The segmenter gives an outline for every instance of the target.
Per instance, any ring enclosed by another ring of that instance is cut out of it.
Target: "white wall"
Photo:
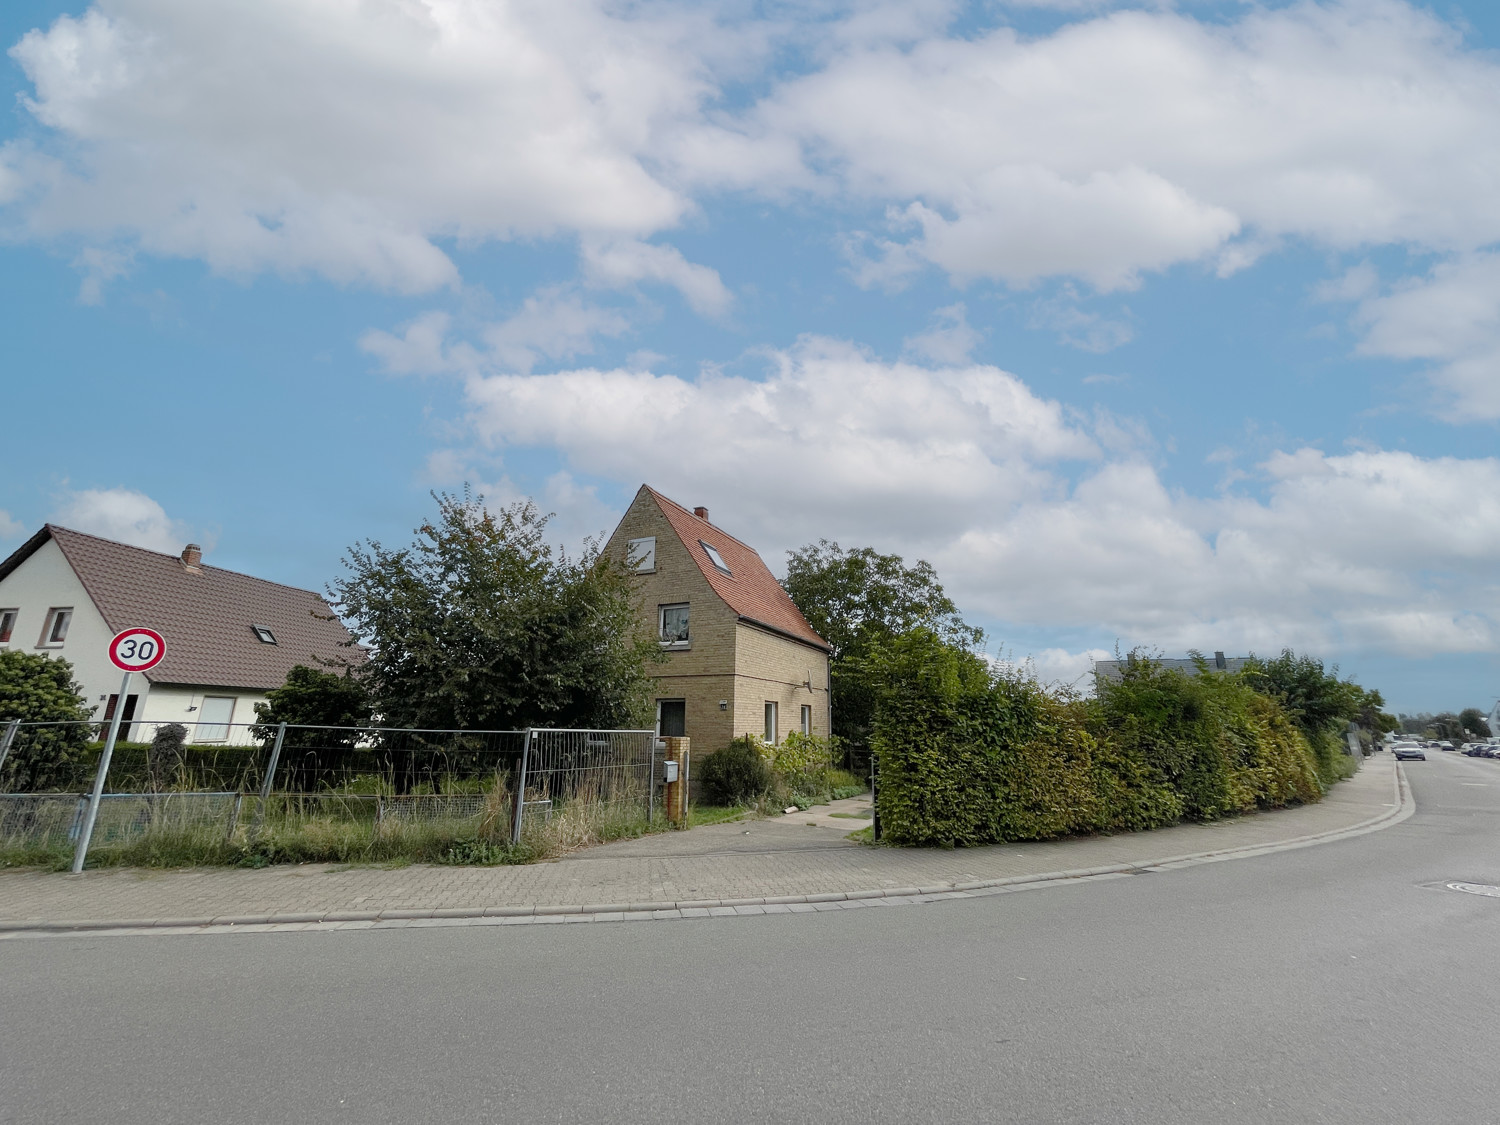
[[[122,674],[109,660],[107,650],[114,633],[103,620],[55,541],[49,540],[0,583],[0,608],[18,608],[19,616],[10,641],[0,648],[47,654],[68,660],[74,667],[74,677],[82,686],[84,695],[96,718],[102,717],[107,696],[119,691]],[[65,641],[59,646],[37,645],[51,607],[73,607],[74,616]],[[132,678],[132,692],[143,696],[150,689],[143,676],[137,675]]]
[[[9,642],[0,644],[0,648],[42,653],[68,660],[95,719],[102,719],[108,695],[118,693],[123,673],[110,662],[107,647],[115,634],[98,611],[55,541],[50,539],[0,583],[0,609],[18,608],[18,619]],[[254,703],[267,701],[263,690],[205,685],[153,685],[142,673],[133,675],[129,693],[139,696],[131,738],[150,739],[157,723],[178,722],[188,726],[190,740],[194,740],[195,723],[204,695],[229,696],[236,698],[232,723],[247,724],[255,720]],[[38,645],[50,607],[71,607],[75,613],[65,641],[60,645]],[[231,726],[229,744],[243,744],[253,741],[244,726]]]

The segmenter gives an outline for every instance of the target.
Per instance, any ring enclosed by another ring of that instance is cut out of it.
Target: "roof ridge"
[[[687,515],[695,519],[700,519],[693,511],[684,505],[661,493],[649,485],[643,485],[655,498],[672,505]],[[757,549],[730,533],[706,520],[703,520],[710,528],[744,548],[760,557]]]
[[[180,556],[143,547],[66,527],[48,522],[43,528],[54,533],[58,531],[133,551],[180,562]],[[302,587],[298,587],[253,575],[212,565],[199,563],[199,569],[216,571],[220,574],[242,578],[259,583],[297,592],[311,594],[320,598],[324,596],[317,591]]]

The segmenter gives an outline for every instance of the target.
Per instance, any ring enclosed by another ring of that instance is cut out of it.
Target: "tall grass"
[[[483,805],[476,815],[458,816],[389,814],[377,820],[374,797],[360,799],[337,794],[273,797],[261,808],[257,798],[246,798],[232,827],[222,818],[194,823],[180,815],[156,817],[132,838],[99,842],[89,850],[88,867],[264,866],[291,863],[426,863],[452,865],[519,864],[554,858],[586,846],[668,829],[661,814],[648,819],[644,800],[632,800],[630,793],[585,780],[562,799],[552,798],[550,816],[539,811],[526,815],[519,844],[510,843],[512,802],[505,779],[483,793]],[[64,840],[38,845],[19,838],[0,839],[0,867],[39,867],[61,871],[69,866],[73,850]],[[531,791],[528,801],[546,800],[541,791]]]

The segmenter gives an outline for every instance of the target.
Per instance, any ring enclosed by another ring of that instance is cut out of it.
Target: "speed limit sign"
[[[131,628],[118,633],[113,639],[109,647],[109,656],[115,666],[126,672],[144,672],[156,666],[163,658],[165,645],[162,636],[155,631],[147,628]]]

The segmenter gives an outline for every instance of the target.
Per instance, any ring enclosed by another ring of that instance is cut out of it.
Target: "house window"
[[[773,701],[766,701],[764,707],[764,721],[765,725],[764,736],[766,743],[776,744],[778,740],[778,704]]]
[[[719,552],[712,546],[700,539],[699,542],[705,553],[715,568],[727,575],[732,576],[732,572],[723,559]]]
[[[660,622],[660,639],[662,644],[677,647],[687,647],[689,643],[689,607],[688,603],[659,606]]]
[[[655,558],[656,542],[655,537],[644,537],[627,540],[627,566],[638,573],[653,572],[655,568]]]
[[[685,700],[659,700],[657,705],[658,711],[657,731],[659,737],[685,737]]]
[[[273,645],[277,644],[276,638],[273,632],[269,627],[262,625],[252,625],[252,629],[256,637],[261,643]]]
[[[812,707],[809,705],[802,705],[800,709],[801,729],[802,734],[808,736],[812,736]]]
[[[201,742],[222,742],[227,740],[236,701],[235,697],[225,697],[205,696],[200,708],[195,740]]]
[[[0,609],[0,643],[10,642],[18,614],[18,609],[10,608],[8,609]]]
[[[57,646],[63,644],[66,638],[73,613],[72,607],[53,607],[48,610],[38,647]]]

